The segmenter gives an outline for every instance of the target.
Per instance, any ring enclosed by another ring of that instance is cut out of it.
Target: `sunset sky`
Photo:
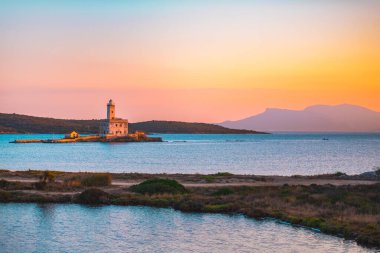
[[[338,104],[345,103],[358,104],[380,112],[380,1],[376,0],[299,0],[163,1],[67,1],[0,0],[0,112],[64,118],[88,119],[105,117],[105,105],[111,97],[116,103],[117,116],[127,118],[133,122],[153,119],[210,122],[240,119],[263,111],[268,107],[299,109],[315,104]]]

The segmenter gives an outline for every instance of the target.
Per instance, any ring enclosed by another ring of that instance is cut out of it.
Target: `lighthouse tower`
[[[107,105],[107,118],[108,120],[112,120],[115,119],[115,105],[112,99],[110,99]]]
[[[123,136],[127,136],[128,134],[128,120],[119,118],[116,118],[115,109],[115,104],[112,99],[110,99],[107,105],[107,119],[103,120],[100,124],[99,135],[107,137]]]

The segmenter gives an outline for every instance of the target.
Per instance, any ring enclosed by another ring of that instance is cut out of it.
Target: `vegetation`
[[[211,175],[218,176],[233,176],[233,174],[228,172],[219,172],[215,174],[213,174]]]
[[[98,187],[107,186],[111,185],[112,181],[112,177],[110,173],[93,173],[89,175],[82,178],[81,177],[80,184],[80,185],[88,187]]]
[[[39,190],[41,190],[45,189],[48,183],[54,183],[55,181],[55,173],[53,172],[48,171],[44,171],[42,175],[39,176],[39,182],[35,183],[35,188]]]
[[[259,133],[259,132],[247,130],[243,130],[231,129],[216,125],[213,124],[199,123],[180,122],[174,121],[148,121],[146,122],[142,122],[138,123],[130,124],[130,129],[134,131],[135,130],[141,130],[150,133],[189,133],[212,134],[225,134],[229,133],[242,134],[250,134]]]
[[[2,179],[0,181],[0,189],[7,190],[17,190],[30,189],[34,188],[31,186],[26,186],[20,182],[12,182]]]
[[[100,120],[83,120],[61,119],[38,117],[16,114],[8,114],[0,113],[0,133],[65,133],[73,131],[81,133],[95,134],[98,133],[99,129]],[[202,123],[193,123],[169,121],[146,121],[148,122],[130,123],[129,126],[129,131],[132,132],[139,130],[149,133],[213,133],[217,134],[234,133],[239,134],[254,133],[258,133],[258,132],[247,130],[242,130],[230,129],[217,125]]]
[[[0,190],[0,203],[5,203],[10,201],[12,197],[12,194],[6,191],[2,190]]]
[[[217,178],[222,177],[229,177],[233,176],[233,174],[228,172],[218,172],[218,173],[206,175],[202,176],[202,180],[203,179],[208,183],[210,183],[214,182]]]
[[[72,187],[77,188],[75,187],[79,187],[83,186],[81,184],[81,177],[79,176],[73,176],[71,177],[66,178],[63,180],[63,184],[68,187]]]
[[[229,195],[234,193],[234,190],[230,188],[224,187],[222,188],[220,188],[216,190],[213,194],[215,196],[220,196]]]
[[[332,175],[339,177],[346,176],[348,175],[342,172],[339,171],[334,174]]]
[[[212,175],[205,175],[201,177],[203,178],[201,179],[204,179],[207,183],[211,183],[215,181],[216,177]]]
[[[176,181],[177,180],[155,178],[157,179],[150,179],[143,182],[137,185],[130,187],[130,190],[137,193],[153,195],[151,194],[160,194],[167,193],[174,194],[185,193],[186,191],[185,187],[181,184]]]
[[[0,180],[0,202],[36,202],[102,204],[129,205],[142,205],[158,207],[169,207],[186,212],[238,213],[258,219],[267,218],[276,218],[293,224],[311,227],[326,233],[341,236],[348,239],[353,239],[362,245],[380,247],[380,181],[373,179],[365,182],[372,184],[344,185],[339,184],[348,183],[347,178],[351,180],[360,180],[356,183],[363,182],[361,177],[352,175],[330,179],[324,179],[323,185],[312,184],[308,185],[300,185],[317,177],[320,184],[322,178],[329,178],[333,175],[305,176],[293,177],[290,184],[278,185],[279,181],[271,182],[274,178],[278,181],[279,177],[266,177],[262,180],[256,176],[231,175],[220,173],[206,175],[215,178],[217,183],[209,185],[185,187],[174,179],[184,183],[197,183],[196,185],[204,183],[204,175],[194,174],[164,174],[152,175],[141,173],[129,173],[111,174],[115,178],[129,182],[133,180],[146,180],[141,183],[125,189],[117,186],[110,187],[96,186],[100,189],[89,188],[81,184],[83,179],[100,173],[73,173],[30,171],[10,172],[4,171],[1,177],[25,178],[38,180],[41,175],[43,183],[45,177],[47,184],[43,191],[35,191],[32,182],[16,182],[4,180]],[[225,186],[224,182],[250,182],[254,180],[259,186]],[[48,173],[53,173],[56,177],[54,182],[49,182]],[[67,182],[79,182],[78,186],[71,185]],[[335,186],[327,182],[331,182],[341,186]],[[219,183],[223,187],[216,187]]]
[[[43,174],[40,178],[40,182],[41,181],[45,183],[49,182],[50,183],[54,182],[55,180],[56,175],[55,174],[54,172],[46,171],[45,170]]]
[[[110,194],[107,193],[99,189],[95,188],[91,188],[84,191],[80,194],[79,194],[75,200],[76,202],[86,204],[105,204],[109,203],[110,198]]]

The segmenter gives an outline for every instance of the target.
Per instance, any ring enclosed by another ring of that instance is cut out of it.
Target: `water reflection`
[[[272,221],[257,221],[238,215],[234,215],[182,213],[169,209],[163,209],[144,207],[100,206],[94,207],[70,204],[48,205],[22,204],[0,204],[0,252],[150,252],[369,252],[369,250],[358,246],[353,242],[311,231],[307,229],[297,228]]]
[[[36,203],[36,208],[40,213],[41,218],[44,220],[49,220],[54,218],[54,211],[56,207],[56,205],[55,204],[45,203],[38,203],[37,205]]]

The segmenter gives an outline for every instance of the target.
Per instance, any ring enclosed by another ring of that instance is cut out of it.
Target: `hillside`
[[[16,114],[8,114],[0,113],[0,133],[66,133],[74,130],[80,133],[86,133],[93,134],[98,133],[100,120],[73,120],[38,117]],[[133,132],[136,130],[141,130],[150,133],[199,133],[222,134],[232,133],[241,134],[258,134],[259,132],[244,130],[230,129],[217,125],[202,123],[193,123],[170,121],[146,121],[148,122],[130,123],[129,126],[129,131]]]
[[[240,129],[254,129],[259,131],[265,129],[265,131],[300,131],[321,132],[325,132],[329,131],[334,132],[379,132],[380,128],[380,113],[360,106],[344,104],[335,106],[317,105],[308,107],[303,110],[292,110],[271,108],[260,114],[236,121],[226,121],[218,124],[225,127]]]

